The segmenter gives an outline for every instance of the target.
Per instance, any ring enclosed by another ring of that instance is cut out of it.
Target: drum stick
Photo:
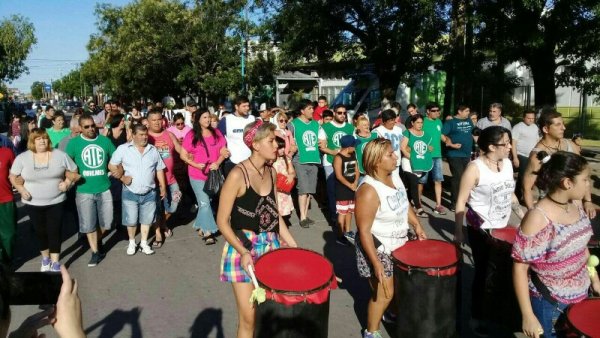
[[[342,279],[340,278],[341,277],[335,276],[337,283],[342,283]]]
[[[259,287],[255,274],[253,268],[251,264],[249,264],[248,267],[248,271],[253,283],[255,289],[258,289]]]

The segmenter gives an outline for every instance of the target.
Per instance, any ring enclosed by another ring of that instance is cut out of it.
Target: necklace
[[[542,145],[544,145],[547,149],[551,150],[555,150],[553,151],[556,152],[560,150],[561,142],[561,140],[559,139],[556,147],[552,147],[546,144],[545,142],[541,141],[540,141]]]
[[[262,174],[259,170],[254,164],[251,160],[252,159],[248,159],[249,163],[250,162],[252,166],[257,172],[261,178],[262,181],[264,178],[264,170],[263,168],[263,172]]]
[[[486,157],[486,158],[488,162],[488,166],[492,166],[490,165],[495,164],[496,166],[497,172],[499,172],[501,171],[500,164],[502,161],[503,160],[494,161]]]
[[[569,200],[568,202],[559,202],[554,199],[549,195],[546,195],[547,198],[552,202],[564,208],[565,212],[568,213],[569,213],[569,208],[570,204]]]

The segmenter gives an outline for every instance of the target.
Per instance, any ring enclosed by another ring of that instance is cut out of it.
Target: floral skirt
[[[355,241],[356,247],[357,268],[360,276],[368,278],[374,276],[374,273],[372,265],[365,253],[361,245],[357,235],[357,240]],[[387,277],[392,277],[394,269],[394,265],[392,261],[390,256],[382,252],[377,251],[377,255],[384,267],[384,272]]]

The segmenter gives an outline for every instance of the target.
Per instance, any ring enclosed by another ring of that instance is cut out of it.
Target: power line
[[[61,62],[85,62],[86,60],[65,59],[44,59],[34,58],[36,59],[31,58],[33,59],[28,59],[25,61],[42,61]]]

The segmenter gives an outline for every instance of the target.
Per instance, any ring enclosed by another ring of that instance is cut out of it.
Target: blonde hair
[[[210,114],[210,119],[212,123],[215,119],[218,123],[219,121],[219,119],[217,115],[215,114]]]
[[[267,122],[263,122],[257,129],[252,142],[259,142],[269,136],[271,132],[275,132],[276,128],[274,124]],[[251,129],[255,128],[256,124],[260,122],[257,120],[247,125],[244,129],[243,136],[245,140],[247,134]],[[251,150],[254,151],[254,150],[251,146]]]
[[[43,138],[47,140],[47,147],[46,151],[50,150],[51,152],[52,148],[52,143],[46,130],[41,128],[34,128],[30,133],[28,137],[27,144],[27,149],[35,153],[36,152],[35,143],[35,139],[39,138]]]
[[[392,146],[391,141],[383,138],[379,137],[368,142],[364,149],[363,154],[363,167],[366,174],[372,177],[377,178],[376,172],[377,168],[383,157],[386,151],[388,146],[390,147]]]
[[[358,127],[358,125],[362,122],[367,122],[368,125],[370,123],[368,118],[366,116],[362,115],[360,116],[359,116],[355,122],[354,126],[357,127]]]

